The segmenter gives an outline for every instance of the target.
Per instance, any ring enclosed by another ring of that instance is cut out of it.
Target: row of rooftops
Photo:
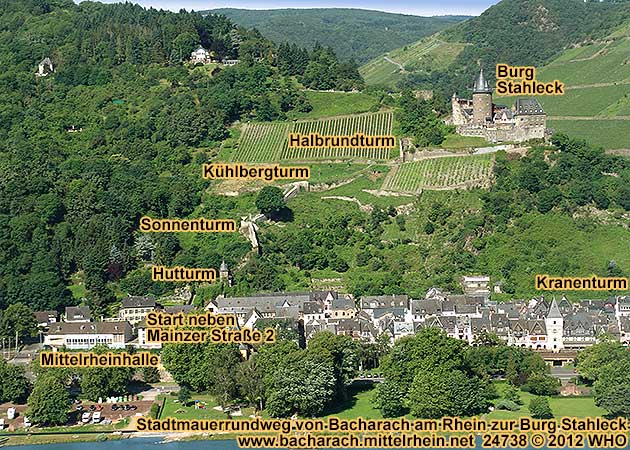
[[[563,319],[563,327],[566,335],[585,336],[604,330],[613,334],[630,330],[630,296],[610,298],[606,300],[583,300],[571,303],[565,298],[550,301],[542,297],[533,299],[499,303],[490,301],[487,295],[452,294],[433,288],[421,299],[413,299],[406,295],[365,296],[361,298],[357,305],[352,297],[332,291],[320,291],[266,294],[244,297],[219,297],[210,303],[207,308],[222,313],[232,313],[243,318],[256,313],[261,317],[271,317],[298,320],[304,317],[320,317],[326,311],[351,311],[353,315],[339,317],[331,322],[324,320],[324,326],[352,330],[361,329],[366,332],[375,331],[374,322],[390,323],[405,321],[412,315],[415,328],[420,328],[432,323],[445,329],[452,329],[459,324],[477,330],[488,329],[500,335],[508,331],[545,332],[545,319]],[[93,322],[89,307],[66,307],[64,321],[60,322],[56,311],[42,311],[34,313],[39,324],[48,323],[49,333],[62,334],[80,334],[125,333],[129,324],[125,321],[109,320]],[[153,297],[130,297],[123,300],[121,309],[146,308],[162,309],[168,313],[190,312],[193,305],[180,305],[162,308]],[[321,326],[322,318],[315,318],[315,325]],[[618,317],[619,310],[628,312]]]

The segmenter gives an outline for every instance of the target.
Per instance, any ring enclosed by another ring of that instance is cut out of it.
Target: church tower
[[[563,317],[561,313],[554,297],[545,318],[545,322],[548,342],[547,345],[547,349],[558,353],[563,347]]]
[[[481,125],[485,124],[487,120],[492,120],[493,111],[492,92],[483,73],[483,68],[481,68],[479,75],[474,85],[473,92],[473,123],[476,125]]]

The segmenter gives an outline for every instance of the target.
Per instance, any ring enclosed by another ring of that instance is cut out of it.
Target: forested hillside
[[[411,43],[467,18],[466,16],[423,17],[356,9],[331,8],[325,9],[290,9],[256,10],[226,8],[209,11],[227,16],[239,25],[256,28],[266,37],[276,42],[292,42],[304,47],[310,47],[316,42],[332,47],[340,58],[353,59],[360,63],[364,63],[378,55],[404,45]]]
[[[605,37],[622,24],[630,20],[630,2],[586,2],[579,0],[503,0],[480,15],[445,30],[438,35],[437,45],[425,46],[419,53],[413,45],[403,50],[402,54],[392,53],[392,61],[404,61],[405,71],[395,71],[392,79],[403,85],[432,87],[452,92],[454,88],[463,93],[474,78],[480,63],[489,68],[500,62],[523,66],[541,66],[555,58],[565,49],[578,44]],[[370,77],[364,69],[367,82],[383,82],[378,72],[392,69],[392,63],[384,60],[382,56],[372,62],[370,70],[376,76]],[[452,51],[446,52],[448,57],[445,68],[440,54],[441,48],[457,49],[456,58],[451,58]],[[438,60],[431,67],[421,64],[425,58]],[[493,71],[487,71],[491,83],[494,76]],[[414,56],[406,59],[406,52],[415,52]],[[419,61],[415,65],[412,60]]]
[[[114,301],[114,283],[123,280],[122,293],[161,289],[142,274],[128,274],[148,260],[170,265],[176,256],[188,263],[216,267],[224,257],[233,265],[248,249],[245,239],[231,236],[216,240],[215,245],[182,251],[177,238],[171,235],[133,236],[140,216],[184,217],[192,213],[211,216],[214,212],[198,210],[203,187],[198,169],[221,140],[227,137],[230,124],[237,119],[275,120],[295,108],[308,109],[308,103],[295,86],[296,79],[313,88],[355,89],[362,83],[355,66],[339,62],[332,51],[321,47],[308,51],[294,46],[281,51],[257,33],[236,26],[223,17],[149,10],[130,4],[107,5],[87,2],[77,5],[69,0],[0,0],[0,152],[0,308],[20,301],[36,309],[59,308],[77,301],[66,288],[75,274],[85,282],[80,295],[86,294],[90,305],[99,313]],[[208,72],[181,64],[199,44],[211,49],[217,57],[239,58],[240,64]],[[55,71],[44,78],[35,76],[43,57],[51,58]]]

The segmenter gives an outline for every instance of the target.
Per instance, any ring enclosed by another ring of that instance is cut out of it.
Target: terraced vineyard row
[[[292,124],[285,122],[272,122],[270,123],[253,123],[244,125],[241,136],[238,143],[238,147],[232,159],[236,162],[250,163],[269,162],[274,162],[279,160],[283,146],[287,145],[287,137]]]
[[[232,158],[233,162],[276,162],[281,160],[294,161],[351,159],[364,160],[389,160],[391,149],[386,148],[368,149],[338,148],[288,148],[288,135],[293,132],[302,134],[317,133],[321,135],[352,135],[359,133],[375,136],[392,135],[393,115],[390,111],[307,121],[299,121],[290,123],[282,122],[245,124],[237,148]]]
[[[383,184],[383,190],[414,193],[424,189],[435,190],[454,188],[469,188],[481,186],[489,183],[493,159],[493,155],[485,155],[445,157],[429,159],[403,164],[389,174]]]

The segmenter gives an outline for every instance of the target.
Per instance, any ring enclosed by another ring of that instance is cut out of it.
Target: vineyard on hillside
[[[390,158],[391,149],[386,148],[370,149],[336,148],[288,148],[288,133],[299,133],[303,134],[316,133],[323,135],[353,135],[360,132],[366,135],[381,136],[392,134],[393,112],[379,112],[306,121],[286,122],[252,123],[245,124],[236,149],[232,158],[233,162],[254,163],[285,161],[298,161],[352,159],[357,160],[385,160]]]
[[[414,162],[404,163],[389,173],[383,184],[382,190],[414,193],[424,190],[436,190],[481,187],[487,185],[490,180],[493,159],[493,155],[485,154],[486,155],[444,157],[428,159]]]

